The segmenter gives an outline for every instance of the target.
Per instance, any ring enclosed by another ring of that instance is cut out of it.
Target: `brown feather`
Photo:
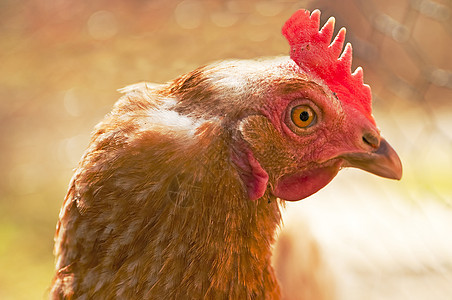
[[[270,262],[275,230],[280,221],[279,204],[275,197],[267,194],[256,202],[247,199],[234,166],[229,159],[230,146],[236,137],[234,131],[221,125],[221,119],[201,120],[196,124],[160,124],[155,116],[164,113],[164,105],[174,105],[168,95],[179,94],[179,99],[189,99],[194,85],[199,85],[200,81],[193,80],[197,73],[179,79],[156,92],[144,84],[134,87],[118,102],[110,115],[96,127],[91,143],[74,175],[60,215],[56,237],[57,270],[51,294],[53,298],[113,298],[166,299],[170,298],[243,299],[273,299],[279,297],[279,290]],[[181,113],[188,109],[183,101],[179,101],[177,110]],[[195,117],[182,120],[197,122]]]

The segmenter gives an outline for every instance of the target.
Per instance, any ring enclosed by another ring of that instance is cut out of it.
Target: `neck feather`
[[[271,265],[271,249],[276,229],[281,219],[278,200],[267,193],[256,201],[248,200],[236,170],[230,161],[228,146],[232,141],[230,137],[209,126],[198,129],[196,143],[182,137],[165,133],[143,133],[132,141],[123,141],[120,148],[116,143],[114,152],[103,144],[103,139],[98,136],[87,152],[74,176],[60,216],[56,238],[57,272],[52,293],[58,296],[70,294],[74,296],[136,298],[222,298],[245,299],[279,298],[279,289]],[[106,164],[110,167],[105,171],[99,167]]]

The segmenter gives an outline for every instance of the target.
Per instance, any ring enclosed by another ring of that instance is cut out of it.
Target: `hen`
[[[331,44],[334,26],[332,17],[319,32],[320,11],[299,10],[288,20],[282,29],[291,47],[290,56],[271,59],[226,61],[199,68],[166,84],[139,83],[123,89],[124,95],[115,105],[112,111],[95,129],[90,144],[73,176],[60,214],[55,237],[56,271],[51,292],[52,298],[126,299],[278,299],[281,293],[271,265],[272,246],[276,229],[280,222],[280,206],[284,200],[297,200],[310,196],[330,182],[342,167],[356,167],[387,178],[400,179],[402,171],[401,163],[396,153],[381,136],[371,113],[371,89],[363,83],[361,67],[351,74],[351,47],[348,43],[341,54],[346,30],[341,29]]]

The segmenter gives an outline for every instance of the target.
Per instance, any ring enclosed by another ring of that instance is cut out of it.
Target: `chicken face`
[[[373,119],[364,116],[362,112],[342,102],[321,82],[305,77],[295,77],[280,86],[269,98],[268,106],[264,107],[260,115],[252,115],[243,119],[240,125],[240,132],[250,148],[248,159],[253,163],[243,164],[249,166],[245,173],[254,175],[242,176],[251,199],[258,199],[265,191],[268,179],[272,194],[285,200],[300,200],[313,194],[330,182],[342,167],[356,167],[387,178],[400,179],[402,170],[400,161],[396,153],[386,141],[381,137]]]
[[[341,30],[330,45],[335,20],[331,18],[319,32],[320,12],[299,11],[284,25],[283,32],[291,45],[291,58],[294,63],[288,62],[279,69],[290,70],[274,81],[273,90],[262,92],[267,96],[258,115],[252,115],[243,119],[240,125],[240,131],[249,148],[244,151],[246,155],[232,157],[238,168],[250,199],[257,199],[263,195],[268,185],[272,194],[285,200],[298,200],[312,195],[331,181],[342,167],[356,167],[380,176],[393,179],[400,179],[402,174],[402,166],[399,158],[391,146],[382,138],[371,113],[371,97],[370,88],[363,83],[362,69],[358,68],[354,73],[350,72],[352,47],[348,43],[341,55],[346,29]]]

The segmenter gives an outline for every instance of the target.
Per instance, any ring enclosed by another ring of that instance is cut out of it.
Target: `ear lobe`
[[[248,196],[250,200],[256,200],[262,197],[266,190],[269,177],[267,173],[261,166],[254,156],[251,150],[250,150],[244,145],[240,145],[241,151],[233,151],[231,155],[231,159],[236,166],[240,177],[245,188]]]

